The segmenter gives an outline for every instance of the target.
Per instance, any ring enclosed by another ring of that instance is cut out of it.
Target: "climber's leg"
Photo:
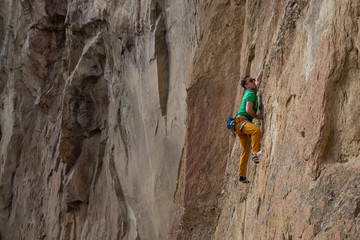
[[[249,158],[250,152],[250,139],[248,135],[241,135],[240,137],[239,135],[240,142],[242,146],[241,156],[240,157],[239,172],[239,176],[242,177],[246,177],[247,175],[247,166]]]
[[[256,156],[257,156],[257,154],[260,150],[261,146],[260,148],[261,131],[260,128],[255,125],[255,124],[248,122],[243,126],[242,131],[244,134],[251,135],[252,147],[253,155]]]

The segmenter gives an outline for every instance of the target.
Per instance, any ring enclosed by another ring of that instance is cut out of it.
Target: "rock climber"
[[[253,156],[252,161],[257,164],[259,163],[259,157],[261,153],[260,146],[261,131],[259,127],[252,123],[253,118],[259,119],[263,119],[263,114],[261,113],[258,115],[256,114],[258,110],[258,104],[257,91],[262,81],[263,71],[261,70],[255,80],[249,76],[245,76],[245,78],[241,80],[241,85],[245,90],[241,106],[237,115],[236,116],[236,124],[239,128],[241,132],[238,132],[238,134],[242,148],[240,159],[239,172],[239,181],[244,183],[248,183],[247,177],[247,164],[249,159],[250,149],[250,145],[252,142],[252,146]]]

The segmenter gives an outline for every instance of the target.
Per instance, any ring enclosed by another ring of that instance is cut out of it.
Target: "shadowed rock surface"
[[[358,0],[285,0],[275,1],[215,0],[211,1],[139,0],[105,0],[91,1],[69,0],[35,0],[17,1],[3,0],[0,7],[0,239],[249,239],[357,239],[360,228],[360,100],[360,4]],[[249,185],[238,183],[237,174],[241,149],[239,140],[233,141],[225,127],[226,119],[235,115],[240,106],[243,93],[239,80],[248,74],[254,77],[263,67],[264,79],[258,94],[266,120],[256,123],[262,127],[262,154],[259,166],[250,163],[248,173]]]

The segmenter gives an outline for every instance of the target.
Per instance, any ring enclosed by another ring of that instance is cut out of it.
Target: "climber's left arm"
[[[258,90],[262,81],[263,74],[263,70],[262,69],[256,78],[255,84],[256,84],[257,88]]]

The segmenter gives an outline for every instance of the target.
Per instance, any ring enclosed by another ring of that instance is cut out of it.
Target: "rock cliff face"
[[[360,228],[360,121],[360,101],[356,98],[360,93],[360,4],[358,0],[283,0],[275,1],[215,0],[209,2],[165,0],[105,0],[91,1],[69,0],[35,0],[15,1],[5,0],[0,3],[0,158],[0,239],[357,239]],[[254,76],[262,67],[265,73],[259,96],[265,116],[264,122],[255,122],[263,129],[261,162],[259,166],[249,165],[248,176],[251,182],[247,185],[237,183],[237,172],[241,148],[239,142],[231,140],[225,127],[226,118],[234,115],[240,106],[243,93],[239,81],[246,73]]]
[[[172,212],[173,193],[176,185],[177,168],[184,142],[186,109],[185,100],[186,93],[183,81],[189,66],[188,59],[191,46],[186,34],[181,34],[188,23],[180,18],[188,13],[179,11],[175,2],[147,1],[58,1],[27,0],[25,1],[1,1],[1,148],[0,203],[1,235],[3,239],[166,239]]]

